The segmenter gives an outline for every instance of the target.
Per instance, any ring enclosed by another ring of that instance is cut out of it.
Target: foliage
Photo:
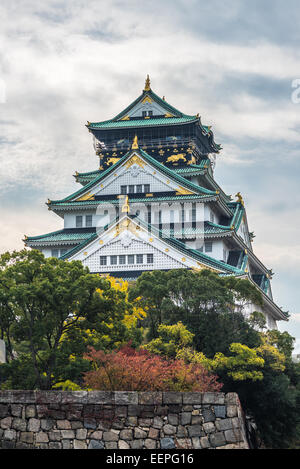
[[[215,375],[208,373],[206,369],[199,364],[190,364],[188,367],[182,360],[170,360],[164,359],[160,356],[151,354],[145,349],[136,350],[129,346],[125,346],[118,351],[107,353],[101,350],[97,351],[92,347],[86,357],[93,363],[93,370],[86,373],[84,379],[85,383],[89,388],[107,390],[137,390],[141,391],[164,390],[197,391],[203,392],[220,390],[222,385],[218,383]]]
[[[185,349],[192,344],[194,335],[179,321],[177,324],[171,325],[160,324],[158,327],[158,334],[159,336],[143,346],[147,350],[152,353],[163,355],[169,358],[177,358],[178,351]]]
[[[264,366],[264,359],[258,356],[257,350],[248,347],[239,343],[232,343],[229,348],[231,355],[227,356],[221,353],[217,353],[214,358],[210,363],[211,367],[217,372],[225,369],[227,376],[231,377],[235,381],[240,381],[249,380],[254,381],[263,379],[263,374],[262,369]]]
[[[140,304],[147,308],[147,318],[144,325],[148,327],[148,340],[159,337],[158,328],[160,324],[170,325],[175,324],[180,320],[194,336],[193,345],[196,350],[202,352],[208,357],[212,358],[216,351],[226,353],[231,343],[240,342],[252,348],[260,344],[259,333],[247,322],[242,314],[245,306],[251,301],[259,305],[262,301],[261,296],[257,289],[247,280],[230,277],[221,277],[217,274],[208,270],[195,271],[183,269],[164,271],[144,272],[138,279],[135,286],[131,289],[130,298],[140,297]]]
[[[128,302],[128,284],[119,284],[113,279],[93,275],[78,261],[67,262],[54,258],[45,258],[41,252],[34,250],[18,252],[6,253],[0,256],[0,320],[1,334],[8,345],[8,363],[0,367],[1,387],[50,389],[55,383],[69,380],[81,384],[82,372],[89,370],[89,362],[81,358],[89,345],[93,345],[97,348],[112,349],[130,340],[137,345],[142,341],[142,330],[135,327],[137,320],[141,320],[146,314],[135,302]],[[24,375],[27,364],[30,371]]]

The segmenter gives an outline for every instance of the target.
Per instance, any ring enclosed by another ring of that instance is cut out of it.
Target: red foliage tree
[[[141,391],[196,391],[201,392],[214,391],[218,391],[222,388],[222,384],[217,381],[217,376],[210,373],[200,364],[186,364],[181,360],[167,360],[158,355],[154,355],[143,349],[137,350],[128,345],[123,347],[118,351],[107,353],[101,350],[96,351],[92,346],[84,357],[92,362],[94,369],[84,374],[84,381],[87,387],[98,390]]]

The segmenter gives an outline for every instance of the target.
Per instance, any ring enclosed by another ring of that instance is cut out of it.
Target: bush
[[[210,373],[200,364],[195,363],[186,365],[183,360],[167,360],[158,355],[154,355],[143,349],[137,350],[128,345],[123,347],[118,351],[107,353],[101,350],[96,351],[94,348],[90,348],[89,353],[85,355],[85,358],[91,361],[94,369],[84,374],[84,380],[85,384],[88,388],[101,390],[138,391],[196,391],[201,392],[214,391],[218,391],[222,388],[222,384],[217,381],[217,376]]]

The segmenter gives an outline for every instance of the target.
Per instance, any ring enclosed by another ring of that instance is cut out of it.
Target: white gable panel
[[[143,165],[137,164],[132,164],[130,167],[126,162],[120,167],[113,171],[102,181],[91,190],[94,195],[116,195],[121,193],[121,186],[138,185],[150,184],[150,192],[178,191],[182,187],[178,183],[160,172],[147,163],[143,161]]]
[[[185,267],[183,263],[162,252],[156,247],[150,244],[147,244],[141,240],[133,239],[128,247],[123,245],[120,239],[108,244],[94,252],[82,261],[84,265],[88,267],[91,272],[102,272],[148,270],[172,269]],[[126,265],[120,265],[118,260],[118,265],[110,265],[110,256],[115,255],[119,256],[124,255],[126,256],[131,255],[135,255],[135,264],[127,264],[127,256],[126,258]],[[136,263],[136,255],[141,254],[143,255],[143,264]],[[107,265],[100,265],[100,256],[107,256]],[[147,254],[153,254],[153,263],[147,264]]]
[[[155,116],[160,116],[165,115],[167,111],[161,106],[157,103],[153,101],[149,98],[145,98],[144,100],[132,108],[128,114],[129,117],[142,117],[143,115],[143,111],[152,111],[154,117]]]

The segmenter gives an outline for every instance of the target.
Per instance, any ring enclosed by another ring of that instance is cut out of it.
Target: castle
[[[263,307],[248,305],[246,315],[255,310],[265,313],[268,328],[275,329],[277,320],[286,320],[287,316],[273,301],[271,287],[272,272],[256,257],[252,247],[253,234],[249,232],[245,204],[239,191],[234,198],[224,193],[213,177],[216,158],[222,147],[215,142],[211,128],[202,124],[199,115],[189,115],[182,113],[152,91],[148,75],[142,93],[125,109],[112,119],[100,122],[88,122],[86,127],[93,136],[93,145],[99,160],[99,169],[85,173],[76,172],[75,178],[82,188],[60,200],[47,200],[48,208],[64,219],[64,229],[38,236],[24,237],[25,246],[41,250],[46,257],[53,256],[70,261],[79,260],[94,273],[108,274],[128,280],[135,280],[143,271],[178,269],[176,268],[199,269],[208,268],[223,276],[233,275],[246,278],[261,291],[263,299]]]

